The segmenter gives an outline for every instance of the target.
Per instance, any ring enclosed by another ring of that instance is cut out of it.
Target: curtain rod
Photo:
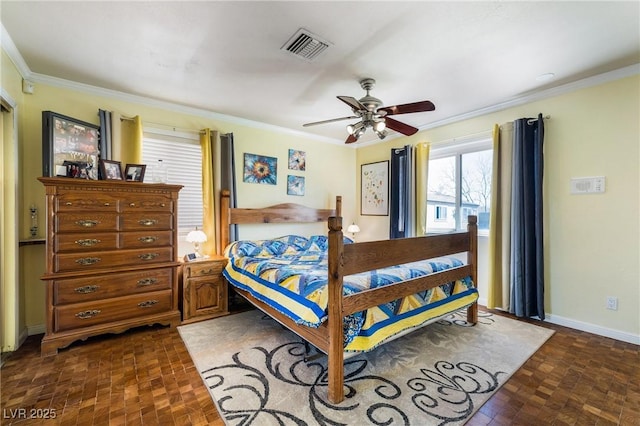
[[[485,131],[478,132],[471,134],[461,136],[443,140],[432,142],[421,142],[425,144],[430,144],[431,146],[466,141],[470,139],[473,140],[480,137],[486,137],[490,138],[492,134],[492,130],[483,130]]]
[[[168,128],[175,132],[177,131],[195,133],[199,134],[203,134],[205,133],[201,130],[197,130],[185,128],[181,128],[165,124],[149,122],[143,122],[143,123],[148,125],[157,126]],[[134,118],[132,117],[121,116],[120,119],[122,121],[134,121]]]
[[[531,124],[538,120],[536,117],[535,119],[531,119],[527,120],[527,124]],[[550,119],[551,117],[550,115],[547,115],[543,116],[543,119]]]

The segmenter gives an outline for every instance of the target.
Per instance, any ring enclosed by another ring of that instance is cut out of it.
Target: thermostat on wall
[[[605,176],[598,176],[596,177],[591,177],[571,178],[571,194],[605,193]]]

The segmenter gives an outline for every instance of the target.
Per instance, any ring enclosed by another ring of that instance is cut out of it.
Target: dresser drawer
[[[124,250],[103,252],[97,251],[88,251],[80,253],[69,253],[59,254],[54,256],[54,272],[89,271],[124,266],[138,266],[156,263],[174,261],[173,247],[152,247],[154,248],[142,249]]]
[[[75,213],[61,213],[55,216],[55,233],[66,232],[88,232],[113,231],[118,231],[118,215],[114,213],[88,212],[79,212]]]
[[[111,274],[71,279],[61,279],[53,281],[53,304],[58,305],[90,301],[153,291],[171,289],[173,280],[173,268],[162,268],[160,269]]]
[[[123,200],[121,204],[121,211],[127,213],[147,211],[152,211],[174,213],[174,203],[172,199],[166,196],[160,195],[143,195],[141,196],[136,196],[135,199],[129,200]]]
[[[55,234],[55,247],[58,252],[88,251],[101,250],[114,250],[118,248],[118,235],[115,231],[111,233],[93,233],[89,234],[85,233],[69,234]]]
[[[60,194],[55,200],[55,210],[58,212],[77,212],[94,211],[117,212],[119,205],[119,199],[116,197],[107,193],[97,192],[81,192],[76,191]]]
[[[219,261],[204,261],[201,263],[198,262],[188,263],[184,265],[184,278],[190,278],[213,275],[220,275],[223,269],[227,262],[227,259],[222,259]]]
[[[119,297],[109,299],[69,305],[58,306],[54,307],[55,325],[55,332],[58,332],[128,319],[164,312],[171,310],[172,294],[171,290],[151,292],[136,295]]]
[[[125,231],[152,230],[173,230],[173,214],[150,212],[148,213],[138,213],[130,214],[121,217],[121,229]]]
[[[120,247],[124,249],[149,247],[168,246],[173,245],[172,236],[173,235],[172,231],[138,231],[136,232],[124,232],[120,234]]]

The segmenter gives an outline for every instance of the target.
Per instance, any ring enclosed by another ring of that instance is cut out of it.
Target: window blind
[[[143,163],[147,165],[144,182],[153,182],[153,172],[161,158],[167,170],[167,183],[184,185],[179,194],[178,211],[178,229],[181,234],[197,228],[202,228],[203,218],[202,179],[202,155],[198,137],[181,137],[145,132],[143,142]]]

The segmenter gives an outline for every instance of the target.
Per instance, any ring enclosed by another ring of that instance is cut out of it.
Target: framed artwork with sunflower
[[[276,185],[277,183],[277,158],[261,155],[246,153],[244,153],[244,169],[243,182],[250,183]]]

